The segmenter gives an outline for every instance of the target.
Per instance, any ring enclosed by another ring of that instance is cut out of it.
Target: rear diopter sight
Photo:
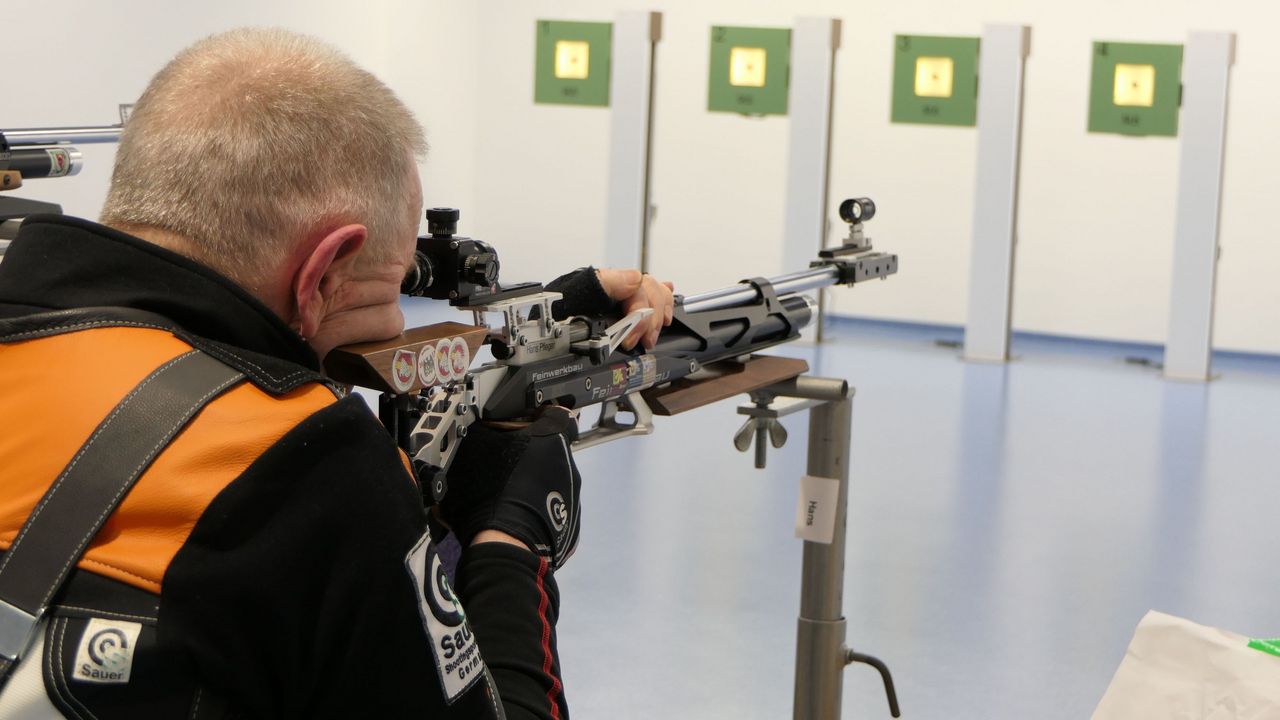
[[[842,220],[850,224],[868,221],[874,217],[876,210],[875,203],[869,198],[848,198],[839,205],[839,215]]]

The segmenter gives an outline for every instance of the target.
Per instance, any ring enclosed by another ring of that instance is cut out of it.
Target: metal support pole
[[[740,407],[738,412],[752,417],[734,440],[740,450],[748,449],[741,441],[756,424],[757,467],[764,467],[762,454],[766,439],[759,430],[782,416],[810,408],[810,424],[807,477],[801,484],[800,502],[797,511],[797,536],[804,538],[801,584],[800,614],[798,620],[793,716],[797,720],[826,720],[840,717],[843,667],[854,662],[869,664],[881,674],[892,717],[901,717],[892,678],[887,666],[877,658],[853,651],[845,645],[846,622],[842,610],[853,388],[845,380],[800,376],[751,392],[753,404]],[[773,406],[776,399],[784,397],[802,400]]]
[[[845,381],[827,380],[831,391],[840,397],[810,409],[807,473],[812,476],[837,480],[839,484],[834,531],[831,544],[804,541],[801,581],[800,615],[798,620],[794,707],[794,719],[799,720],[839,718],[842,698],[842,673],[847,657],[845,646],[846,623],[842,610],[852,402],[852,390]]]

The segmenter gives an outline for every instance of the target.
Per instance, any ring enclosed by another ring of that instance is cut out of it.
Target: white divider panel
[[[605,234],[605,266],[647,270],[647,259],[652,128],[653,70],[655,47],[661,36],[662,14],[658,12],[630,11],[620,13],[613,24],[612,51],[612,75],[610,81],[610,108],[611,116],[608,195]]]
[[[1030,27],[1019,25],[985,25],[982,33],[979,59],[978,140],[968,314],[964,342],[964,357],[969,360],[1004,362],[1008,359],[1016,233],[1025,63],[1030,44]]]
[[[788,106],[789,124],[789,142],[783,264],[782,272],[787,273],[805,269],[824,245],[826,238],[832,102],[835,52],[840,48],[842,20],[826,17],[802,17],[797,19],[791,38],[791,75]],[[805,338],[820,337],[822,320],[821,316],[805,330]]]
[[[1185,45],[1182,71],[1183,99],[1180,122],[1180,158],[1169,326],[1164,359],[1164,376],[1174,379],[1205,381],[1209,379],[1225,138],[1230,69],[1234,61],[1235,34],[1220,32],[1191,32]]]

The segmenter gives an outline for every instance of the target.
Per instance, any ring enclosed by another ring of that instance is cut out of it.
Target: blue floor
[[[817,373],[851,378],[856,387],[845,601],[851,645],[885,659],[895,674],[905,718],[1078,720],[1091,716],[1142,614],[1153,608],[1254,636],[1280,636],[1280,539],[1273,521],[1280,502],[1280,362],[1227,357],[1216,364],[1222,378],[1206,386],[1163,381],[1155,370],[1124,363],[1130,349],[1029,337],[1014,342],[1020,360],[1006,366],[968,364],[933,343],[936,333],[839,322],[821,348],[787,348],[787,353],[809,358]],[[797,479],[804,469],[805,420],[791,419],[791,442],[760,472],[729,443],[740,419],[728,403],[663,420],[654,435],[583,452],[579,459],[586,482],[582,549],[559,577],[564,598],[559,633],[572,711],[582,718],[790,718],[800,549],[792,534]],[[888,718],[877,675],[865,666],[847,669],[843,718]]]
[[[831,342],[818,347],[787,346],[780,353],[808,358],[816,374],[848,377],[856,387],[845,600],[851,646],[885,659],[894,673],[905,718],[1079,720],[1091,716],[1141,616],[1152,608],[1256,637],[1280,636],[1280,537],[1273,520],[1280,503],[1280,360],[1230,355],[1214,361],[1221,378],[1205,386],[1164,381],[1156,370],[1124,362],[1144,349],[1019,336],[1009,365],[968,364],[934,340],[956,339],[954,331],[842,321],[830,327]],[[801,543],[792,538],[797,479],[804,471],[805,417],[790,417],[791,441],[760,471],[730,444],[741,419],[731,401],[672,418],[659,418],[656,434],[581,452],[578,459],[585,481],[581,549],[558,577],[562,593],[560,647],[571,710],[579,718],[790,718]],[[846,670],[843,718],[889,718],[878,676],[866,666]]]

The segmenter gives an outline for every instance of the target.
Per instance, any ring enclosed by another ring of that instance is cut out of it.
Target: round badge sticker
[[[436,365],[436,353],[435,346],[431,345],[425,345],[420,351],[418,358],[418,376],[421,383],[424,387],[429,386],[435,383],[437,378]]]
[[[417,355],[410,350],[400,349],[394,354],[392,365],[392,383],[396,390],[406,393],[411,387],[418,371],[417,364]]]
[[[460,338],[455,338],[452,343],[450,358],[452,365],[452,372],[455,378],[460,379],[464,377],[470,364],[469,348],[464,339]]]
[[[450,358],[451,339],[445,338],[438,341],[435,347],[435,368],[437,376],[440,382],[447,382],[453,380],[452,366]]]

